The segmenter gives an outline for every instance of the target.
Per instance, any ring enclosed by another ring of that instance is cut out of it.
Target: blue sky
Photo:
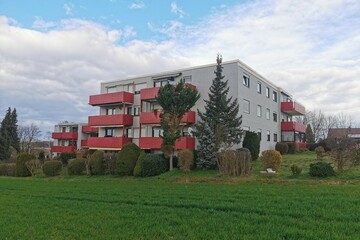
[[[0,116],[10,107],[17,107],[20,125],[37,124],[45,132],[53,129],[53,125],[61,121],[87,121],[87,116],[98,114],[98,109],[87,105],[89,96],[100,92],[100,82],[133,76],[154,73],[215,62],[216,54],[222,53],[224,61],[238,59],[250,66],[266,78],[289,92],[309,110],[320,109],[326,113],[350,115],[356,123],[360,123],[360,83],[360,0],[308,0],[298,1],[272,0],[222,1],[218,0],[198,1],[124,1],[118,0],[90,1],[0,0]]]

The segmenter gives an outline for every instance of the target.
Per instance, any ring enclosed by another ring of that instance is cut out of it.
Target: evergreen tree
[[[305,132],[306,136],[306,142],[309,143],[313,143],[315,142],[314,138],[314,134],[312,128],[310,124],[308,124]]]
[[[246,131],[246,133],[243,142],[243,148],[247,148],[250,151],[252,160],[254,161],[259,157],[260,149],[260,138],[258,134],[254,132]]]
[[[176,140],[182,136],[181,131],[182,127],[181,125],[181,121],[185,113],[189,111],[195,104],[200,97],[198,91],[186,86],[181,80],[180,83],[175,86],[168,84],[160,88],[160,89],[156,98],[159,104],[162,108],[162,111],[160,115],[160,124],[164,132],[162,137],[163,141],[162,146],[162,150],[170,156],[170,172],[173,168],[173,155],[175,148],[175,144]]]
[[[10,123],[9,130],[10,146],[11,146],[18,152],[20,152],[20,141],[18,133],[17,116],[16,108],[14,108],[10,115]]]
[[[216,166],[216,157],[214,149],[214,145],[212,137],[213,135],[209,126],[205,121],[201,127],[202,129],[202,133],[198,138],[198,156],[197,167],[204,168],[215,168]]]
[[[198,138],[202,138],[202,136],[206,134],[203,131],[205,122],[209,125],[212,134],[211,138],[214,146],[214,154],[222,147],[228,148],[235,144],[241,143],[242,131],[241,129],[242,117],[238,115],[239,109],[239,105],[237,99],[228,98],[229,87],[228,86],[228,80],[224,81],[222,62],[222,58],[219,54],[217,57],[217,64],[215,72],[215,77],[209,90],[208,100],[205,100],[205,111],[201,113],[198,109],[199,123],[197,126],[197,132]],[[205,147],[200,145],[200,149]]]
[[[7,111],[5,116],[1,123],[0,130],[0,160],[3,160],[8,161],[10,157],[11,152],[10,149],[10,143],[11,143],[9,131],[11,124],[11,111],[10,107]]]

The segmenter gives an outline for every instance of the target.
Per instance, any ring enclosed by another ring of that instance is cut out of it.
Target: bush
[[[275,150],[266,150],[262,152],[261,162],[262,160],[263,169],[266,170],[267,168],[271,168],[276,171],[278,171],[280,170],[280,166],[282,159],[281,153]]]
[[[95,151],[90,157],[89,163],[90,167],[90,173],[94,175],[103,175],[104,173],[104,163],[103,165],[104,152],[102,151]]]
[[[310,176],[315,177],[323,177],[334,176],[335,174],[335,172],[333,168],[329,163],[323,162],[318,162],[316,163],[310,164],[310,168],[309,172]]]
[[[30,176],[31,174],[29,170],[26,165],[26,162],[33,160],[36,158],[33,154],[24,153],[20,153],[17,157],[16,162],[16,176],[19,177],[23,177]]]
[[[288,153],[290,154],[294,154],[299,150],[298,147],[295,142],[289,142],[287,143],[288,147]]]
[[[294,164],[291,166],[291,168],[292,174],[295,175],[300,175],[302,171],[302,169],[298,166]]]
[[[118,156],[116,160],[116,170],[117,174],[124,176],[127,175],[133,175],[134,168],[136,164],[136,162],[140,154],[141,150],[135,143],[128,143],[123,146],[123,147]]]
[[[133,175],[136,177],[141,177],[142,173],[142,167],[143,159],[144,159],[146,155],[145,151],[141,151],[140,155],[139,156],[135,166],[134,169]]]
[[[44,162],[44,164],[42,168],[45,175],[46,176],[55,176],[60,175],[60,173],[62,169],[62,162],[57,160],[52,160]]]
[[[252,160],[250,151],[246,148],[242,148],[235,151],[236,150],[228,150],[220,152],[218,156],[218,167],[220,174],[226,174],[232,176],[238,176],[249,175],[251,171],[251,160]]]
[[[39,153],[38,158],[42,164],[43,163],[44,163],[45,158],[45,154],[44,151],[41,150]]]
[[[306,146],[309,151],[314,151],[316,147],[320,146],[316,143],[307,143]]]
[[[16,176],[16,164],[14,163],[11,163],[7,164],[7,176]]]
[[[324,158],[325,153],[325,149],[321,146],[319,146],[315,148],[315,152],[317,157],[317,160],[321,160],[322,158],[323,156]]]
[[[252,160],[254,161],[259,157],[260,147],[260,139],[257,133],[248,131],[247,130],[243,141],[243,148],[246,148],[250,150]]]
[[[318,145],[323,147],[325,151],[326,152],[331,151],[331,149],[328,145],[328,140],[326,139],[322,140],[320,140],[318,144]]]
[[[86,169],[85,160],[83,159],[70,159],[68,162],[68,166],[67,167],[69,176],[70,175],[81,175]]]
[[[31,175],[31,176],[35,176],[37,171],[37,169],[39,169],[41,165],[41,164],[40,160],[36,159],[31,159],[33,160],[27,161],[26,160],[25,164]]]
[[[116,174],[116,161],[118,154],[116,153],[105,153],[104,156],[104,170],[105,174],[109,174],[114,175]]]
[[[59,159],[65,167],[67,165],[69,160],[71,159],[75,159],[76,157],[76,153],[61,153]]]
[[[194,163],[194,155],[192,151],[188,149],[183,150],[179,151],[178,156],[178,165],[180,169],[181,170],[186,172],[190,171]]]
[[[143,160],[142,165],[142,176],[145,177],[153,176],[158,175],[162,173],[167,171],[167,162],[161,155],[153,154],[147,154]]]
[[[7,164],[0,164],[0,176],[7,176]]]
[[[286,143],[281,142],[277,142],[275,146],[275,150],[279,151],[281,155],[287,154],[289,149],[288,144]]]

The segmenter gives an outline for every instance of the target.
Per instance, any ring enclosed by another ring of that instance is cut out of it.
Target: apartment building
[[[89,105],[99,108],[99,116],[88,116],[88,127],[98,128],[98,136],[87,138],[87,145],[89,149],[120,150],[125,143],[134,142],[142,149],[159,150],[162,142],[159,113],[160,107],[155,99],[159,88],[165,84],[176,84],[182,79],[188,84],[199,91],[201,97],[196,104],[183,118],[183,136],[176,143],[176,149],[196,149],[196,140],[192,134],[196,120],[196,110],[204,111],[204,99],[208,99],[208,91],[215,76],[214,72],[216,64],[205,65],[149,75],[101,83],[100,94],[90,96]],[[269,81],[245,64],[238,60],[234,60],[222,63],[224,74],[230,88],[229,95],[238,100],[243,121],[242,126],[244,130],[257,132],[261,139],[261,150],[274,149],[277,141],[294,142],[300,147],[305,147],[305,126],[293,121],[293,116],[302,116],[306,109],[299,103],[294,101],[289,93]]]

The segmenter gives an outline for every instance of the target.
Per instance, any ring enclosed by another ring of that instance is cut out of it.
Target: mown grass
[[[62,176],[51,178],[20,178],[0,177],[0,239],[360,239],[360,191],[358,177],[354,172],[320,181],[306,176],[306,171],[298,178],[292,178],[285,168],[285,164],[302,163],[304,168],[312,161],[316,161],[313,155],[307,153],[299,155],[289,155],[284,159],[282,172],[278,177],[269,179],[260,176],[255,169],[261,167],[256,162],[253,175],[243,178],[232,178],[218,175],[216,171],[194,171],[190,173],[182,173],[178,171],[151,178],[116,177],[106,176],[95,177],[77,176]],[[353,180],[349,181],[338,181],[349,178]]]

